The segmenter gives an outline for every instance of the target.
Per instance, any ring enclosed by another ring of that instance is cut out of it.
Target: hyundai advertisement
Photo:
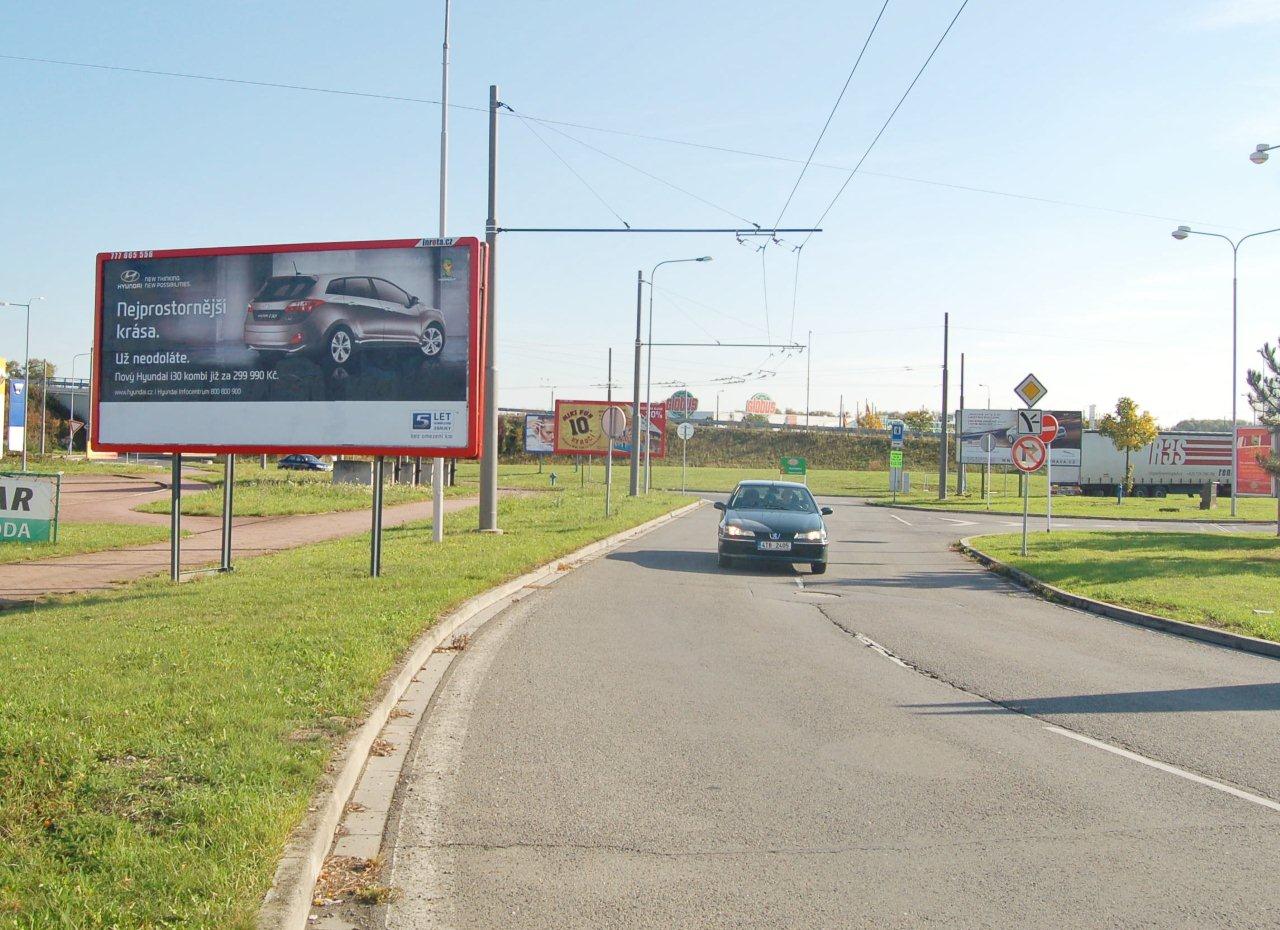
[[[244,451],[422,453],[465,456],[478,454],[480,246],[475,238],[464,238],[99,254],[94,433],[94,447],[119,451]]]

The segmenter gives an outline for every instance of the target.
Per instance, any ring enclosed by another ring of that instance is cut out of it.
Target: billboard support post
[[[221,556],[220,570],[224,572],[232,571],[232,524],[235,464],[234,454],[228,452],[225,457],[222,523]]]
[[[375,578],[380,576],[381,562],[382,524],[384,457],[376,456],[373,461],[372,472],[372,515],[370,561],[370,576]]]
[[[488,155],[488,214],[486,222],[486,236],[488,269],[484,310],[485,368],[482,395],[484,407],[481,447],[479,529],[483,532],[499,532],[497,508],[498,458],[498,374],[496,360],[497,339],[496,334],[497,221],[496,215],[497,195],[498,121],[499,102],[497,85],[490,85]]]
[[[181,518],[181,480],[182,454],[174,452],[171,459],[170,562],[170,573],[172,581],[177,582],[180,578]]]

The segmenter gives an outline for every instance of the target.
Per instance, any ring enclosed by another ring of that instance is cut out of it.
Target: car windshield
[[[811,495],[807,490],[775,485],[745,485],[737,490],[729,504],[729,509],[740,510],[770,510],[806,513],[817,513],[817,507]]]
[[[271,301],[294,300],[306,296],[317,282],[314,277],[292,275],[270,278],[265,282],[255,298],[256,301]]]

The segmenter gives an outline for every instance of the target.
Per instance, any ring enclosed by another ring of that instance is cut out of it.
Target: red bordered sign
[[[1044,442],[1039,436],[1025,435],[1017,438],[1011,446],[1011,460],[1015,467],[1026,473],[1035,472],[1044,466],[1047,458],[1047,448]]]
[[[471,457],[480,454],[486,250],[476,237],[447,239],[406,239],[100,253],[97,266],[91,441],[94,448],[113,451],[354,454]]]

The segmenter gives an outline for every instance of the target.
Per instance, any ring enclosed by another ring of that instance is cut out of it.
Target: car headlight
[[[735,524],[725,524],[721,530],[721,534],[727,537],[754,537],[755,532]]]
[[[794,538],[799,541],[803,541],[826,542],[827,536],[825,529],[819,529],[797,533]]]

